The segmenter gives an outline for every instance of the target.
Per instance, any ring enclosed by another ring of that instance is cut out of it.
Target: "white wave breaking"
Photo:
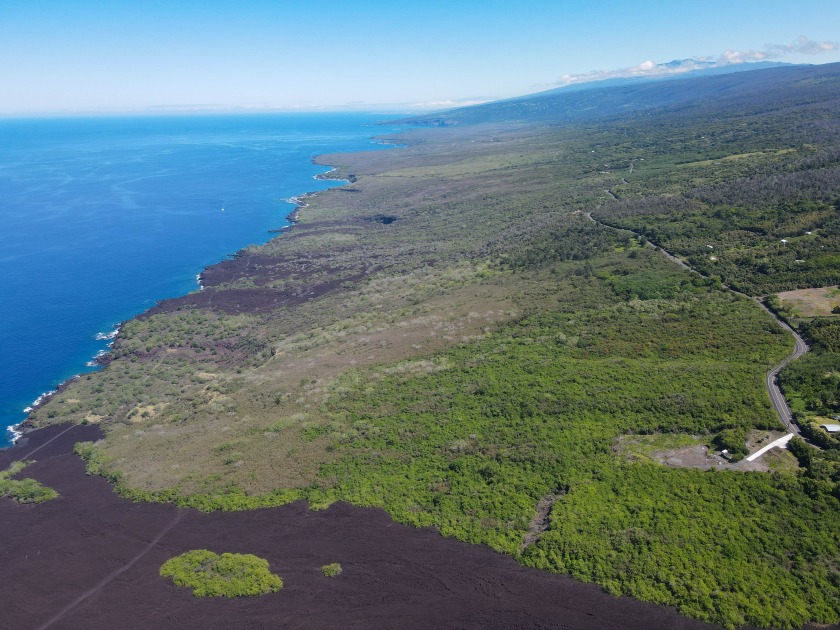
[[[88,367],[96,367],[100,365],[100,359],[109,353],[107,350],[99,350],[94,356],[92,360],[88,361],[85,365]],[[114,344],[108,344],[109,348]]]
[[[100,332],[95,335],[95,339],[99,341],[112,340],[116,338],[119,333],[120,327],[118,326],[113,330],[106,333]]]
[[[321,180],[328,179],[327,176],[338,171],[339,169],[338,167],[334,167],[322,173],[317,174],[312,176],[314,180]]]
[[[23,413],[27,414],[31,412],[49,397],[57,393],[57,390],[50,390],[39,395],[30,405],[23,409]]]
[[[11,436],[10,440],[12,444],[16,444],[19,439],[23,434],[19,427],[21,423],[17,424],[7,426],[7,431]]]

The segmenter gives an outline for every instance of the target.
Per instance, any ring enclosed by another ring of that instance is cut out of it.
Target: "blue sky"
[[[586,1],[405,0],[343,2],[188,0],[0,0],[0,113],[29,113],[124,110],[151,108],[362,108],[386,105],[404,109],[506,97],[552,88],[572,76],[694,57],[720,59],[724,52],[798,63],[840,62],[840,50],[829,43],[840,41],[840,3],[836,0],[707,0],[702,3],[616,0]],[[801,50],[821,50],[820,54],[803,54]]]

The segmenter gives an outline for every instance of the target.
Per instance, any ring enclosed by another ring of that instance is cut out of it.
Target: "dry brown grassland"
[[[779,293],[778,298],[784,308],[794,317],[802,318],[828,316],[832,315],[832,309],[840,306],[840,289],[836,286],[823,287],[793,290]]]

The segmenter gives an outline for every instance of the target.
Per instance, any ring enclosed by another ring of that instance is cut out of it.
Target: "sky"
[[[697,59],[725,63],[762,59],[795,63],[840,63],[840,0],[705,0],[701,3],[666,0],[517,0],[426,0],[327,2],[292,0],[0,0],[0,114],[39,114],[79,112],[152,111],[360,109],[410,111],[507,98],[584,80],[643,73],[673,59]]]

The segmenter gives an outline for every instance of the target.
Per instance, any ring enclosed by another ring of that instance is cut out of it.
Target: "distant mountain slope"
[[[698,110],[739,109],[746,111],[768,111],[780,107],[828,100],[840,104],[840,63],[815,66],[787,66],[720,75],[605,86],[598,82],[591,83],[592,88],[559,89],[513,99],[402,119],[396,123],[426,126],[442,126],[508,122],[568,123],[644,114],[648,110],[664,108]]]
[[[793,67],[793,64],[778,62],[761,62],[721,65],[714,62],[704,62],[691,59],[683,59],[659,64],[655,67],[662,69],[666,73],[618,77],[574,83],[528,95],[504,100],[518,100],[540,95],[563,94],[574,92],[611,87],[627,86],[640,84],[729,74],[781,67]]]

